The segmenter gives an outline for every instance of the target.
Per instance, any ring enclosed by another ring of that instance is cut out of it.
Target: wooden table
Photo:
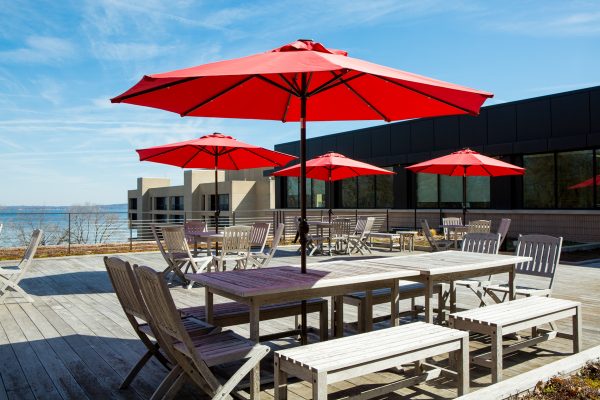
[[[186,278],[192,281],[201,283],[206,289],[206,308],[207,322],[211,323],[213,319],[214,294],[222,296],[248,305],[250,309],[250,339],[259,342],[259,311],[261,305],[311,299],[315,297],[334,296],[334,313],[332,317],[332,329],[334,334],[340,338],[343,334],[343,295],[351,292],[387,288],[392,291],[391,301],[392,325],[396,327],[399,323],[398,316],[398,280],[410,277],[416,278],[420,275],[420,271],[376,264],[369,265],[335,262],[308,264],[306,274],[302,274],[299,267],[286,266],[260,269],[229,271],[200,274],[186,274]],[[256,367],[251,374],[251,396],[258,398],[260,369]]]
[[[398,268],[402,270],[419,271],[419,277],[406,277],[407,280],[421,281],[425,286],[425,321],[433,324],[433,287],[435,283],[449,283],[451,296],[450,301],[451,311],[454,311],[456,302],[454,287],[454,280],[465,279],[503,273],[509,273],[509,299],[515,299],[515,264],[532,260],[530,257],[496,254],[487,254],[457,251],[445,251],[415,255],[380,258],[362,261],[351,262],[357,265],[361,264],[373,266],[374,265]]]

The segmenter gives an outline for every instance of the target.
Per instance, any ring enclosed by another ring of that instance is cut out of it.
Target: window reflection
[[[592,167],[593,154],[592,150],[577,151],[557,153],[557,174],[558,208],[588,208],[592,207],[593,199],[594,181],[592,177],[593,172]]]
[[[527,155],[523,156],[523,165],[526,171],[523,177],[523,194],[524,206],[527,208],[552,208],[555,206],[554,195],[554,154],[537,154],[535,155]]]

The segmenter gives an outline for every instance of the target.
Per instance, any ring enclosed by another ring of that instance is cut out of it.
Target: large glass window
[[[128,208],[131,210],[136,210],[137,208],[137,198],[129,198],[128,201]]]
[[[593,205],[593,192],[594,188],[593,169],[593,150],[584,150],[582,151],[562,152],[557,154],[557,176],[558,208],[591,208]]]
[[[369,209],[375,208],[375,176],[362,176],[357,178],[358,190],[358,208]]]
[[[474,176],[472,177],[467,177],[467,204],[468,208],[476,209],[479,208],[490,208],[490,177],[482,176]]]
[[[554,168],[555,170],[554,154],[547,154],[527,155],[523,156],[523,165],[526,171],[523,177],[523,193],[524,207],[529,208],[555,208],[554,177]]]
[[[600,149],[595,150],[595,160],[596,170],[593,175],[595,175],[593,181],[595,182],[596,192],[596,207],[600,207]]]
[[[437,183],[438,175],[421,173],[416,175],[417,189],[417,208],[438,208],[438,187]]]
[[[351,179],[347,179],[341,180],[341,206],[344,208],[357,208],[357,187],[356,178]]]
[[[311,180],[312,196],[312,204],[311,202],[313,208],[322,208],[326,207],[326,182],[319,180]]]
[[[287,207],[292,208],[300,208],[299,199],[299,179],[295,177],[287,177]]]
[[[440,181],[440,207],[445,208],[462,208],[463,194],[463,178],[460,176],[448,176],[442,175],[439,177]]]
[[[170,210],[179,211],[183,210],[184,208],[184,200],[183,196],[171,196],[169,200],[170,200]]]
[[[394,195],[393,194],[393,175],[379,175],[375,177],[376,181],[375,206],[378,208],[392,208],[393,206]],[[391,170],[390,171],[394,169],[390,167],[385,169]]]
[[[229,195],[227,194],[219,194],[219,210],[222,211],[229,211]],[[214,195],[210,195],[210,210],[215,210],[215,195],[213,194]]]
[[[155,209],[158,210],[167,210],[167,202],[166,197],[156,197],[155,200]]]

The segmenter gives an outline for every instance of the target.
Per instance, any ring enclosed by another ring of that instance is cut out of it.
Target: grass
[[[575,374],[570,376],[562,377],[554,377],[546,382],[539,382],[532,391],[522,396],[516,397],[521,400],[552,400],[575,399],[581,399],[600,400],[600,362],[589,363]]]

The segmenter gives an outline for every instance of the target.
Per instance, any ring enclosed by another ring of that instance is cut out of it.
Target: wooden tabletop
[[[208,287],[232,294],[239,297],[251,297],[271,294],[314,290],[333,287],[337,287],[411,277],[419,276],[420,272],[416,270],[403,269],[392,266],[373,264],[359,264],[344,262],[327,262],[308,265],[306,274],[301,274],[300,267],[288,266],[247,270],[240,270],[195,274],[186,274],[187,278],[194,282],[198,282]]]
[[[533,258],[520,256],[497,254],[487,254],[457,251],[444,251],[407,256],[387,257],[361,261],[357,263],[367,263],[370,265],[377,265],[393,267],[409,270],[419,271],[421,275],[435,275],[462,272],[478,270],[510,265],[529,261]]]

